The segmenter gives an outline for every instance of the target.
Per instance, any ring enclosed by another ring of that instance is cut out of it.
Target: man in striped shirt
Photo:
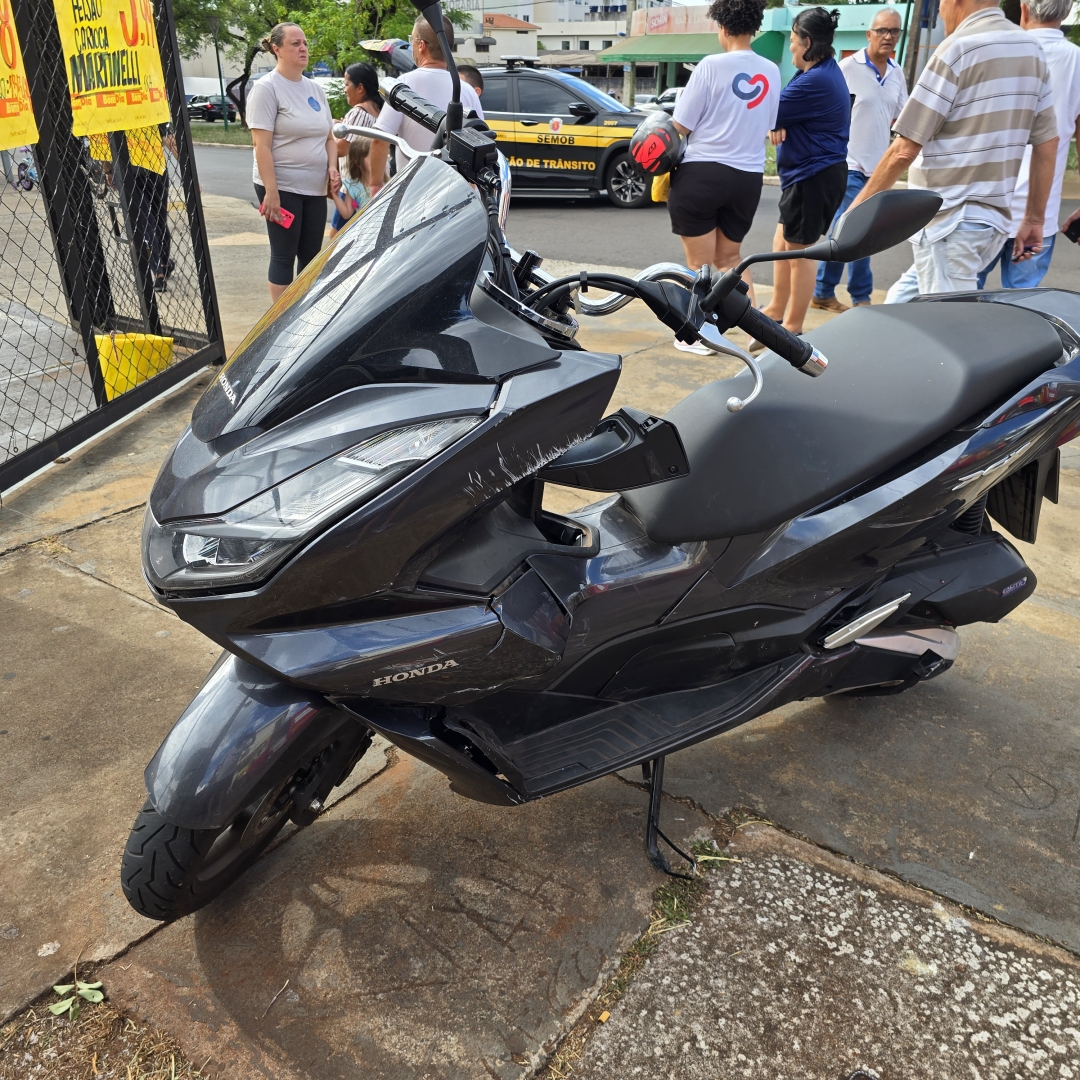
[[[940,11],[948,35],[932,56],[893,128],[897,136],[853,206],[893,184],[907,167],[910,186],[937,190],[943,198],[942,208],[930,224],[912,239],[920,294],[975,290],[977,274],[990,262],[1009,236],[1015,236],[1013,261],[1027,260],[1041,252],[1043,216],[1053,179],[1058,140],[1048,68],[1037,40],[1007,21],[994,0],[941,0]],[[1032,144],[1029,192],[1022,222],[1011,222],[1010,208],[1026,144]]]

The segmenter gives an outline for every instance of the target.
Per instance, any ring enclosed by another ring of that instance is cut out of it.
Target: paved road
[[[619,210],[602,201],[539,199],[516,199],[512,206],[508,231],[510,241],[519,251],[531,247],[550,259],[633,267],[666,260],[683,261],[681,242],[672,234],[665,206],[636,211]],[[196,146],[196,158],[200,179],[207,193],[254,198],[250,180],[250,152],[240,148]],[[771,249],[780,191],[775,187],[765,187],[753,228],[743,245],[744,252]],[[1080,290],[1080,249],[1060,244],[1045,285]],[[910,265],[910,249],[905,243],[873,258],[875,286],[886,289]],[[763,282],[772,283],[771,268],[761,267],[754,271]],[[1063,214],[1071,213],[1078,204],[1074,201],[1065,201]]]

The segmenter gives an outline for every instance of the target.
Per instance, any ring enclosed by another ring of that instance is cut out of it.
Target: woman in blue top
[[[797,73],[782,91],[775,130],[769,136],[777,149],[777,163],[782,191],[779,203],[780,221],[774,239],[774,250],[796,250],[815,244],[828,229],[844,196],[847,180],[847,147],[850,124],[851,100],[846,81],[835,59],[832,43],[840,13],[818,7],[801,10],[793,21],[789,46]],[[801,333],[815,282],[817,263],[810,259],[773,263],[774,287],[772,301],[762,310],[793,333]],[[752,352],[764,347],[755,342]]]

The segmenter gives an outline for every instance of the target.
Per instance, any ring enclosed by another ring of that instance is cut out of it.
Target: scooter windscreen
[[[506,347],[506,337],[477,320],[469,309],[469,297],[483,261],[488,234],[487,215],[475,191],[451,167],[436,159],[421,158],[408,165],[346,227],[338,239],[324,250],[254,328],[194,408],[191,433],[204,443],[228,433],[255,428],[264,431],[337,394],[364,384],[403,382],[492,382],[537,361]]]

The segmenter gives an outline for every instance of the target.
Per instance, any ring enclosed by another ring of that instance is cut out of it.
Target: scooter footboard
[[[340,732],[350,732],[359,725],[357,720],[318,694],[288,685],[269,674],[226,652],[211,671],[200,690],[164,740],[144,772],[146,788],[154,808],[170,823],[190,829],[218,828],[230,822],[258,795],[283,781],[305,765]]]

